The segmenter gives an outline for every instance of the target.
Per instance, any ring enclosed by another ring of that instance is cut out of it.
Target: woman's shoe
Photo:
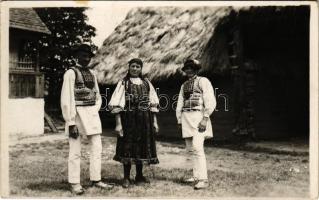
[[[151,181],[147,178],[143,176],[136,176],[135,179],[135,184],[139,185],[140,184],[149,184],[150,182]]]

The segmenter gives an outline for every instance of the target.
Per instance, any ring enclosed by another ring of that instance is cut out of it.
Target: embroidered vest
[[[138,85],[137,84],[133,84],[130,80],[126,80],[125,82],[124,80],[125,88],[125,99],[126,103],[125,104],[126,110],[136,110],[136,109],[145,111],[150,109],[150,105],[149,94],[150,89],[147,81],[146,80],[142,80],[142,84]]]
[[[75,98],[75,102],[76,106],[91,106],[96,104],[96,95],[94,75],[91,73],[89,69],[85,68],[72,67],[71,69],[75,72],[76,77],[75,82],[74,92]]]
[[[183,85],[183,97],[184,99],[182,111],[199,111],[203,109],[202,89],[201,89],[199,81],[200,81],[200,77],[196,77],[186,81]]]

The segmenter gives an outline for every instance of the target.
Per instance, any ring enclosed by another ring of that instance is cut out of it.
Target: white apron
[[[204,132],[199,132],[198,130],[198,126],[200,122],[203,118],[203,112],[201,111],[191,111],[189,112],[182,112],[181,116],[182,132],[182,137],[185,138],[192,137],[196,134],[202,135],[206,138],[212,138],[213,136],[212,126],[210,118],[208,118],[207,122],[206,131]]]

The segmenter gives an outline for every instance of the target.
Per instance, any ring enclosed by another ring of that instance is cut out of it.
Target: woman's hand
[[[159,132],[159,127],[157,121],[156,113],[153,113],[153,127],[156,134],[160,133]]]
[[[206,130],[207,123],[208,119],[208,117],[203,117],[203,118],[200,122],[198,126],[198,131],[201,132],[205,132]]]
[[[159,133],[159,127],[157,122],[154,122],[153,125],[156,135],[157,134]]]
[[[116,125],[115,130],[118,135],[118,136],[123,137],[124,133],[123,135],[123,130],[121,121],[120,114],[116,114],[115,119],[116,117]]]
[[[115,130],[118,136],[123,137],[123,129],[121,124],[117,124],[115,128]]]

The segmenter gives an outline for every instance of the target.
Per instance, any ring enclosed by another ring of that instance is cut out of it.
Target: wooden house
[[[44,34],[50,34],[50,32],[46,26],[41,20],[35,11],[31,8],[11,8],[9,12],[10,13],[9,26],[9,106],[9,133],[34,134],[42,134],[44,131],[44,101],[43,97],[44,93],[44,75],[40,71],[39,60],[38,39]]]
[[[159,90],[160,94],[167,94],[172,101],[179,90],[184,79],[180,70],[185,59],[189,57],[200,60],[203,66],[201,74],[209,78],[216,90],[217,108],[213,114],[212,119],[215,139],[226,140],[233,137],[232,132],[237,119],[238,96],[235,91],[240,92],[246,87],[238,87],[244,78],[233,78],[238,70],[243,68],[247,61],[253,62],[256,69],[256,83],[254,87],[255,102],[253,107],[255,114],[254,126],[257,138],[268,139],[301,136],[308,136],[309,130],[309,20],[310,7],[306,6],[285,6],[279,7],[265,6],[260,7],[160,7],[137,8],[130,11],[125,19],[105,41],[93,60],[102,92],[108,88],[108,98],[117,81],[124,77],[128,69],[127,61],[133,57],[140,57],[144,62],[143,72]],[[170,109],[159,114],[159,122],[161,127],[161,134],[178,138],[174,109]],[[107,127],[112,121],[107,112],[101,112],[104,126]],[[173,105],[173,101],[168,102]]]

